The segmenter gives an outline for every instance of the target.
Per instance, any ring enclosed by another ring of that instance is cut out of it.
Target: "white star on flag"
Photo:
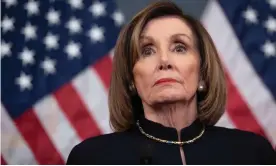
[[[39,13],[39,3],[38,2],[33,0],[29,0],[25,5],[24,7],[27,11],[28,15],[34,15]]]
[[[243,16],[246,20],[247,22],[252,23],[257,23],[258,22],[257,15],[257,11],[252,8],[253,7],[249,7],[246,9],[247,10],[243,12]]]
[[[51,59],[48,57],[47,56],[41,64],[41,68],[45,71],[43,72],[47,75],[50,74],[54,74],[56,71],[55,64],[56,66],[56,61],[52,59]]]
[[[45,44],[47,49],[51,50],[52,49],[57,49],[59,45],[58,43],[59,37],[56,35],[51,34],[53,33],[48,33],[44,39],[44,44]]]
[[[26,40],[32,39],[36,39],[37,36],[36,33],[37,28],[36,27],[32,25],[28,22],[22,30],[21,32],[24,34]]]
[[[69,0],[69,2],[68,2],[70,6],[74,9],[82,9],[83,7],[83,1],[81,0]]]
[[[80,33],[82,29],[81,24],[81,20],[77,19],[74,17],[73,17],[66,23],[66,27],[70,30],[69,31],[71,34]]]
[[[19,58],[20,60],[21,58],[23,66],[27,65],[28,64],[34,64],[34,54],[35,54],[33,50],[29,50],[28,48],[24,48],[22,52],[20,53]]]
[[[4,0],[2,1],[6,3],[5,4],[7,7],[8,8],[12,6],[18,5],[17,4],[17,0]]]
[[[93,16],[97,17],[102,16],[106,14],[105,8],[105,4],[103,2],[99,2],[97,1],[93,3],[90,8],[90,12],[94,15]]]
[[[80,46],[81,48],[80,44],[73,41],[70,41],[66,47],[65,46],[65,51],[68,55],[69,59],[78,58],[79,58],[81,53],[80,50]]]
[[[276,0],[268,0],[268,2],[270,6],[272,9],[276,9]]]
[[[30,90],[32,89],[32,85],[31,80],[32,82],[32,77],[31,75],[27,75],[23,72],[21,72],[19,77],[16,78],[15,83],[19,85],[20,90],[23,91],[26,89]]]
[[[14,18],[9,18],[8,16],[4,16],[3,20],[1,22],[2,29],[3,33],[7,32],[8,31],[12,31],[14,28],[14,22],[15,22]]]
[[[11,50],[12,44],[10,43],[6,43],[5,41],[1,41],[1,58],[2,58],[6,56],[10,56],[11,54]]]
[[[57,11],[51,8],[48,12],[47,15],[47,19],[49,24],[52,25],[56,25],[60,23],[60,13]]]
[[[266,57],[269,57],[276,56],[276,48],[275,43],[271,43],[273,42],[267,40],[261,48],[261,49],[264,53]]]
[[[96,25],[93,25],[95,26],[91,26],[93,27],[89,30],[88,35],[93,43],[97,42],[101,42],[104,41],[104,30],[103,28]]]
[[[113,20],[114,20],[116,25],[119,26],[121,26],[124,22],[124,14],[123,16],[122,12],[118,11],[115,11],[112,15]]]
[[[270,16],[269,16],[267,20],[265,21],[264,25],[269,33],[273,33],[276,32],[276,19],[274,17]]]

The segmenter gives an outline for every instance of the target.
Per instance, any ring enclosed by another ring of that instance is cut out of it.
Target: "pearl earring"
[[[132,82],[129,86],[129,90],[132,92],[135,92],[135,87],[133,83]]]
[[[200,81],[198,88],[198,91],[202,92],[203,91],[204,91],[206,87],[203,81]]]

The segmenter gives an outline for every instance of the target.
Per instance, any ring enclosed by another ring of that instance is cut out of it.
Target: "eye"
[[[155,52],[153,48],[149,46],[145,47],[142,49],[142,55],[144,56],[148,56],[154,54]]]
[[[173,50],[174,52],[181,53],[185,53],[186,52],[186,48],[183,44],[179,43],[178,43]]]

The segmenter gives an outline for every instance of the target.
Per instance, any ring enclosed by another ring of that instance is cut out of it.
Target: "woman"
[[[138,13],[121,32],[116,45],[113,66],[113,70],[109,95],[109,103],[111,126],[117,132],[88,139],[74,147],[69,156],[67,164],[276,164],[276,154],[269,142],[261,136],[248,132],[214,126],[225,110],[226,96],[225,80],[222,66],[215,47],[209,35],[200,23],[192,18],[183,14],[179,8],[170,2],[156,2]]]

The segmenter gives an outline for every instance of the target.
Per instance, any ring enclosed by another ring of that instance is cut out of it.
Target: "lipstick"
[[[155,83],[155,85],[163,83],[174,82],[178,82],[174,79],[170,78],[164,78],[157,80]]]

